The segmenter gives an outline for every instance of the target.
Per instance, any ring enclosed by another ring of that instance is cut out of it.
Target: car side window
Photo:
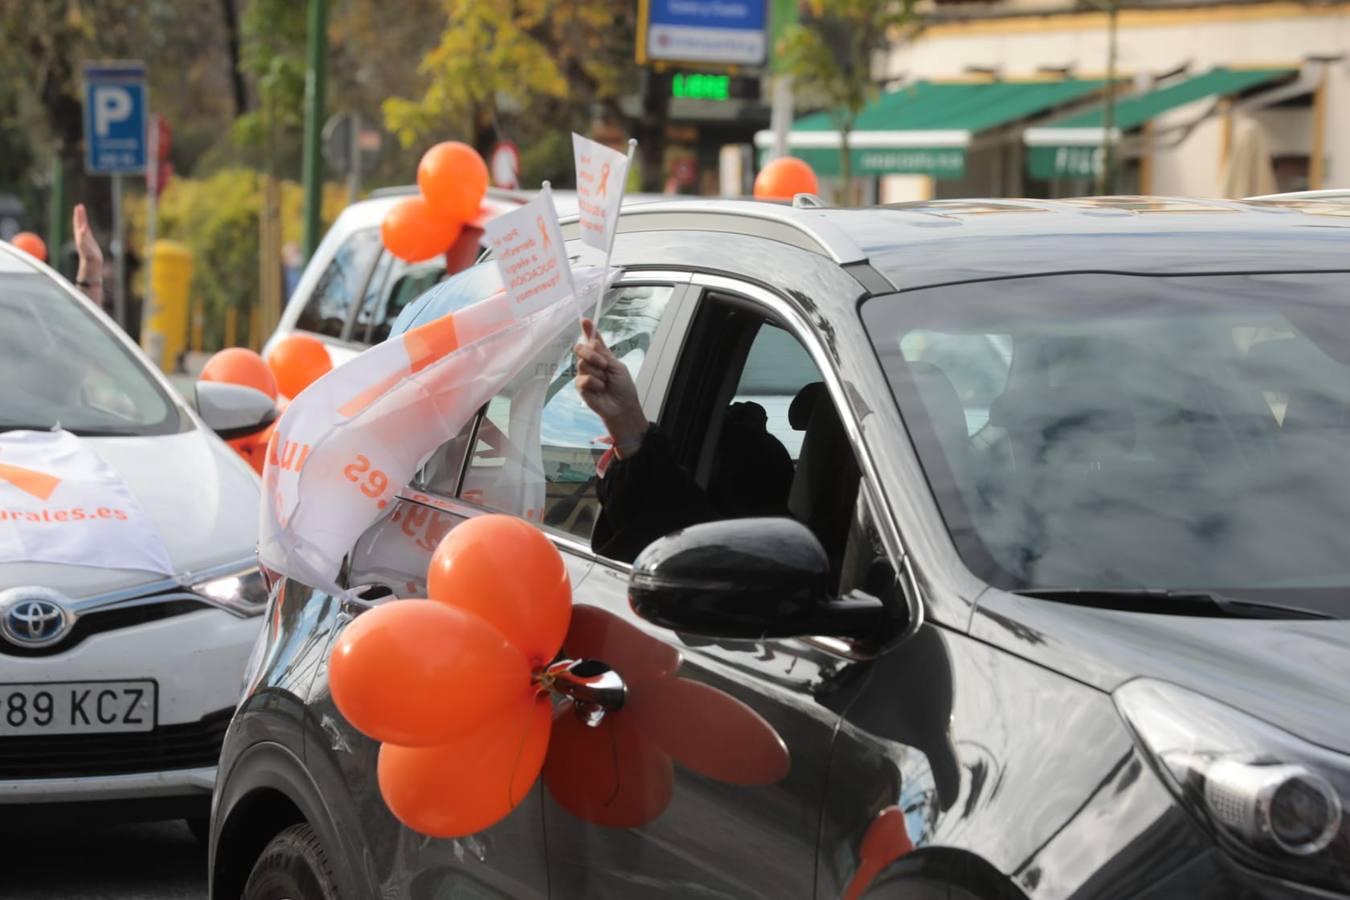
[[[390,273],[402,263],[385,249],[381,254],[366,285],[366,289],[351,330],[350,339],[355,343],[370,344],[368,337],[372,320],[379,315],[384,295],[390,283]]]
[[[381,343],[388,338],[392,325],[403,308],[426,291],[447,277],[445,265],[440,259],[410,265],[396,259],[385,273],[377,291],[373,283],[367,295],[352,336],[354,340],[370,345]]]
[[[710,292],[702,301],[689,339],[685,341],[675,378],[686,398],[674,397],[669,421],[663,416],[662,425],[677,443],[677,457],[687,462],[717,515],[723,518],[763,516],[790,517],[807,526],[825,549],[836,584],[840,583],[854,522],[860,483],[860,469],[842,417],[849,413],[837,406],[820,371],[801,339],[764,314],[749,310],[744,299]]]
[[[756,333],[739,380],[733,402],[748,402],[757,404],[765,411],[767,431],[784,445],[794,462],[799,456],[804,432],[794,427],[790,413],[793,400],[806,385],[823,380],[819,370],[801,343],[787,331],[771,323],[764,323]]]
[[[298,329],[318,334],[341,338],[348,318],[359,299],[372,266],[381,252],[382,245],[378,229],[371,228],[353,232],[339,248],[319,279],[296,323]]]
[[[575,361],[571,349],[580,336],[571,330],[540,354],[518,377],[488,403],[480,420],[459,496],[494,510],[540,519],[545,526],[588,539],[598,513],[596,464],[606,448],[604,423],[584,404],[575,386]],[[669,285],[635,285],[612,288],[599,327],[605,341],[637,380],[646,360],[652,339],[675,289]]]

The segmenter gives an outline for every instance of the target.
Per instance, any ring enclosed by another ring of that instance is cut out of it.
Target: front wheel
[[[252,870],[244,888],[242,900],[338,900],[337,886],[318,836],[307,823],[289,827],[277,835],[266,847]]]

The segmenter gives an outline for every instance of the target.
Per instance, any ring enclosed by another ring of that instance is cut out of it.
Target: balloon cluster
[[[815,173],[807,163],[795,157],[780,157],[768,163],[756,176],[753,187],[753,196],[757,199],[769,199],[792,200],[798,193],[819,194],[819,184]]]
[[[322,342],[311,335],[293,333],[278,342],[266,359],[250,349],[239,347],[227,348],[216,353],[207,362],[200,375],[200,380],[236,384],[259,390],[276,402],[278,418],[291,400],[312,383],[332,369],[332,362]],[[266,456],[266,449],[276,425],[275,421],[256,434],[229,440],[229,444],[261,475]]]
[[[771,725],[741,701],[705,683],[679,677],[682,661],[679,651],[601,608],[573,604],[565,564],[551,542],[535,526],[511,516],[487,515],[468,520],[446,534],[430,559],[426,599],[392,600],[359,615],[339,636],[330,657],[328,682],[334,702],[353,727],[381,744],[377,767],[380,792],[394,816],[414,831],[435,837],[459,837],[491,827],[519,805],[540,777],[556,804],[582,821],[613,828],[636,828],[661,816],[673,798],[676,762],[706,777],[737,785],[768,785],[783,779],[790,768],[787,747]],[[601,661],[622,677],[627,689],[623,706],[594,721],[551,677],[564,663],[551,664],[560,652],[571,660]]]
[[[531,790],[544,764],[552,722],[552,703],[540,677],[561,648],[572,613],[571,588],[562,556],[540,530],[512,516],[488,515],[466,521],[448,533],[437,548],[428,571],[428,599],[393,600],[364,613],[342,631],[329,659],[329,686],[336,706],[354,727],[380,743],[377,783],[392,814],[413,830],[436,837],[461,836],[483,830],[506,816]]]
[[[449,141],[436,144],[425,152],[419,164],[416,178],[421,194],[401,201],[388,211],[380,227],[384,246],[394,255],[408,262],[419,262],[446,252],[458,237],[463,227],[477,217],[489,183],[489,170],[480,153],[462,142]]]

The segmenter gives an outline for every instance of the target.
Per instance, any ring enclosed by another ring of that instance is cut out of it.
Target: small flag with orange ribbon
[[[611,247],[626,181],[630,157],[603,145],[574,133],[573,141],[577,178],[577,192],[582,241],[608,254]]]
[[[502,280],[516,317],[528,315],[573,294],[568,257],[549,186],[545,183],[538,197],[518,208],[489,220],[484,226],[485,239],[501,272]]]

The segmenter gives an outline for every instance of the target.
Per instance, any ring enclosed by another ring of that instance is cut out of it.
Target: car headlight
[[[199,582],[193,586],[193,591],[213,604],[241,617],[257,616],[264,612],[268,599],[268,587],[261,572],[256,566],[236,573]]]
[[[1343,890],[1350,887],[1350,823],[1341,811],[1350,799],[1350,758],[1306,742],[1263,721],[1191,691],[1161,682],[1140,678],[1115,691],[1116,706],[1182,803],[1207,823],[1221,846],[1240,862],[1282,878]]]

